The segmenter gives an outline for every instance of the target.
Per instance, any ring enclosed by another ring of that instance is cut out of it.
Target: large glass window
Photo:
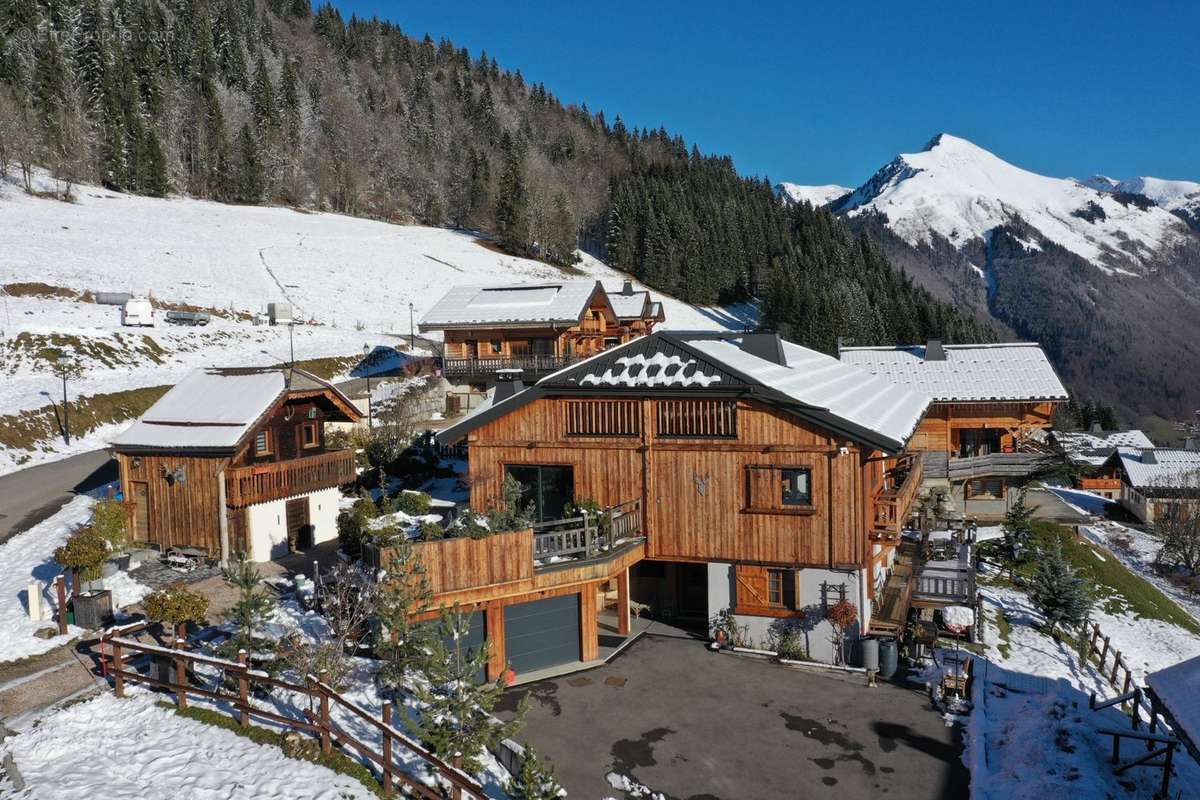
[[[574,500],[574,491],[573,468],[569,466],[543,465],[510,465],[505,468],[506,474],[512,476],[522,487],[522,502],[530,507],[535,522],[541,522],[563,518],[565,506]]]
[[[783,506],[812,506],[811,473],[809,469],[789,468],[784,468],[780,470],[781,482],[781,502]]]

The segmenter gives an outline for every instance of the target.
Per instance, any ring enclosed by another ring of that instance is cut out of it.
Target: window
[[[737,403],[733,400],[663,400],[657,402],[657,436],[664,438],[737,438]]]
[[[509,465],[505,467],[506,475],[512,476],[522,487],[522,504],[529,506],[536,523],[563,518],[566,505],[574,501],[574,487],[573,468],[569,466],[544,465]]]
[[[271,447],[271,439],[269,431],[265,430],[261,430],[256,433],[255,440],[255,455],[268,455],[272,452]]]
[[[735,570],[735,588],[734,607],[735,613],[758,616],[779,617],[792,617],[799,608],[798,597],[798,574],[795,570],[748,565],[736,565]]]
[[[500,340],[491,340],[489,344],[492,355],[497,355],[501,354],[502,350],[502,344]]]
[[[633,400],[563,400],[565,419],[565,431],[567,436],[641,436],[641,410],[639,401]]]
[[[813,504],[814,491],[811,467],[796,465],[748,465],[746,469],[746,511],[758,513],[793,514],[812,514],[815,510]]]
[[[792,609],[796,608],[795,595],[795,574],[792,570],[776,569],[767,569],[767,599],[770,606]]]
[[[300,427],[301,448],[308,449],[319,446],[319,435],[316,422],[305,422]]]
[[[786,468],[780,470],[781,480],[781,505],[786,506],[811,506],[812,502],[811,481],[811,471],[807,469]]]

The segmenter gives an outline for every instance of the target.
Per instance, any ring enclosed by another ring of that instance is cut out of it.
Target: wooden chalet
[[[238,551],[257,561],[269,560],[335,537],[340,485],[356,480],[356,464],[353,450],[327,449],[325,423],[358,421],[360,414],[355,405],[332,385],[303,370],[288,368],[204,368],[187,375],[113,442],[124,498],[131,503],[133,538],[163,548],[195,548],[223,562]]]
[[[492,402],[439,434],[441,443],[467,442],[472,507],[480,511],[499,504],[506,474],[520,482],[537,521],[532,531],[498,534],[484,540],[425,543],[448,550],[433,561],[438,603],[467,603],[479,616],[479,635],[491,641],[495,670],[510,662],[520,671],[531,648],[564,660],[592,660],[596,653],[596,598],[614,583],[621,629],[627,632],[630,601],[646,606],[659,618],[704,629],[719,610],[731,610],[757,643],[780,623],[801,623],[813,658],[833,658],[825,609],[843,599],[857,606],[862,630],[870,627],[883,571],[921,483],[921,455],[901,456],[929,404],[927,396],[769,334],[657,332],[616,347],[524,386],[518,378],[499,384]],[[585,531],[577,520],[562,520],[566,507],[587,501],[607,510]]]
[[[611,347],[649,333],[665,318],[661,303],[653,301],[647,291],[636,291],[627,279],[619,292],[610,292],[597,280],[573,280],[560,282],[478,286],[455,286],[420,321],[421,332],[441,331],[444,337],[444,375],[453,383],[488,384],[495,381],[497,370],[521,369],[527,378],[539,377]]]
[[[1008,507],[1010,486],[1023,483],[1045,463],[1049,449],[1044,441],[1056,406],[1068,400],[1068,393],[1040,346],[1034,343],[944,345],[936,339],[922,346],[840,348],[839,357],[844,362],[900,385],[925,393],[932,399],[929,410],[907,446],[908,451],[924,453],[924,476],[927,484],[947,486],[961,513],[982,518],[1002,516]]]
[[[1141,521],[1148,524],[1166,515],[1179,513],[1200,514],[1200,450],[1187,449],[1119,447],[1100,468],[1100,473],[1120,482],[1118,501]]]
[[[1121,448],[1149,449],[1155,446],[1142,430],[1102,431],[1097,424],[1091,431],[1053,431],[1050,435],[1050,441],[1058,446],[1072,463],[1081,467],[1084,473],[1072,477],[1074,487],[1103,497],[1116,502],[1121,501],[1123,483],[1119,466],[1115,461],[1110,461],[1111,456]]]

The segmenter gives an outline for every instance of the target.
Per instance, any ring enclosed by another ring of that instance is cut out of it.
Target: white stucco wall
[[[824,618],[825,609],[822,605],[821,583],[826,583],[833,587],[844,584],[846,598],[858,609],[860,626],[866,597],[865,573],[860,570],[842,570],[810,569],[798,570],[798,604],[808,613],[803,625],[809,657],[815,660],[832,663],[834,659],[834,646],[831,638],[832,628]],[[708,565],[708,598],[710,619],[723,610],[733,608],[736,588],[732,564],[715,562]],[[796,621],[742,614],[737,616],[739,624],[745,627],[752,646],[768,649],[772,626],[786,623],[797,624]],[[850,644],[846,651],[852,664],[857,660],[856,648]],[[859,637],[856,630],[846,636],[849,643]],[[836,594],[830,592],[830,603],[836,602]]]
[[[248,536],[250,547],[249,558],[254,561],[265,561],[279,558],[288,554],[286,515],[286,501],[295,498],[287,498],[249,506],[247,510]],[[310,523],[313,527],[314,543],[319,543],[336,538],[337,532],[336,520],[339,506],[340,492],[337,487],[332,487],[298,496],[308,498]]]

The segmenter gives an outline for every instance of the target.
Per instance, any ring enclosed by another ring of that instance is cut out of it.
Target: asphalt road
[[[610,663],[596,669],[512,689],[502,698],[501,715],[507,719],[522,694],[531,700],[525,727],[514,738],[531,745],[551,763],[572,798],[643,796],[615,789],[607,776],[616,772],[674,800],[821,800],[956,800],[969,795],[969,776],[961,761],[961,730],[947,727],[922,690],[883,683],[877,688],[864,688],[862,676],[820,675],[735,656],[708,652],[701,641],[645,635]]]
[[[51,516],[73,497],[117,479],[116,463],[105,450],[95,450],[49,463],[28,468],[0,477],[0,543]]]

